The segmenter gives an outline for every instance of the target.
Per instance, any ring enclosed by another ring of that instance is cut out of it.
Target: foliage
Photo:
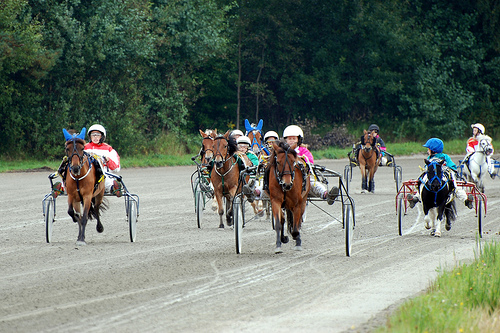
[[[393,142],[422,141],[433,135],[447,139],[465,139],[470,133],[470,123],[482,122],[490,135],[500,138],[500,21],[498,0],[467,1],[417,0],[408,2],[372,0],[337,1],[271,0],[133,0],[92,2],[77,0],[3,0],[0,7],[0,156],[60,156],[61,128],[79,129],[101,122],[108,130],[108,141],[123,155],[151,154],[159,149],[154,144],[163,137],[173,135],[178,139],[201,128],[241,128],[245,119],[255,122],[264,119],[264,130],[280,131],[288,125],[306,120],[316,122],[306,141],[317,148],[334,145],[343,147],[371,123],[378,123],[384,138]]]

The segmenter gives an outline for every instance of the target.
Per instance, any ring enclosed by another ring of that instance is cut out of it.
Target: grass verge
[[[190,158],[195,154],[185,154],[177,152],[174,154],[163,154],[159,153],[147,155],[133,156],[122,156],[121,161],[122,168],[139,167],[158,167],[167,166],[194,165]],[[41,160],[33,159],[11,160],[0,156],[0,172],[32,171],[39,170],[56,170],[60,164],[61,160],[51,160],[47,159]],[[410,142],[406,143],[386,143],[389,152],[395,156],[404,156],[416,154],[423,154],[427,150],[418,142]],[[340,148],[332,147],[325,150],[317,151],[312,152],[315,159],[335,159],[346,158],[348,153],[353,148]],[[459,155],[464,154],[465,148],[465,143],[461,140],[445,141],[445,153],[453,155]]]
[[[475,260],[470,264],[465,264],[448,271],[441,271],[436,281],[431,285],[426,293],[411,300],[402,305],[389,319],[386,326],[378,329],[376,333],[389,332],[500,332],[500,246],[497,242],[485,243],[480,255],[475,254]]]

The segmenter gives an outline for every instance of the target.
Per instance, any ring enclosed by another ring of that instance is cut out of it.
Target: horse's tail
[[[457,214],[455,199],[445,206],[445,215],[448,220],[448,221],[452,222],[456,220]]]
[[[98,218],[103,211],[107,210],[109,206],[108,202],[106,198],[103,198],[101,204],[100,204],[98,209],[95,208],[95,198],[96,200],[95,196],[92,200],[89,211],[88,218],[91,219]]]

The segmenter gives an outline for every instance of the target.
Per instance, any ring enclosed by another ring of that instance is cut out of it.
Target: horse
[[[239,175],[238,160],[241,158],[235,153],[237,150],[237,145],[235,140],[229,137],[230,131],[229,129],[224,135],[217,135],[214,139],[213,145],[214,159],[214,166],[211,172],[211,181],[214,187],[214,192],[217,203],[220,220],[219,228],[224,228],[223,218],[224,212],[224,207],[223,198],[226,198],[226,221],[228,226],[232,226],[232,202],[238,190],[242,189],[238,189]]]
[[[86,245],[85,238],[85,230],[88,220],[96,217],[97,223],[96,229],[98,233],[102,233],[104,228],[100,220],[100,212],[108,207],[103,201],[105,186],[104,178],[97,179],[98,175],[96,168],[92,162],[92,158],[88,153],[84,152],[85,140],[84,142],[85,127],[79,136],[69,134],[64,128],[63,132],[66,139],[65,148],[65,152],[68,159],[68,171],[65,178],[65,185],[68,198],[68,213],[76,224],[77,222],[79,227],[79,232],[76,245]],[[83,205],[83,214],[80,212]]]
[[[422,203],[424,214],[424,225],[426,229],[431,229],[430,236],[441,237],[441,224],[444,217],[446,218],[446,222],[445,227],[447,231],[451,230],[451,224],[456,218],[456,211],[455,202],[450,194],[453,190],[453,183],[451,177],[443,171],[443,165],[444,161],[431,161],[424,159],[427,166],[426,172],[419,178],[420,188],[420,199]]]
[[[245,122],[246,136],[248,136],[251,141],[251,145],[250,149],[258,156],[261,151],[264,147],[262,144],[262,138],[263,140],[262,132],[263,120],[261,119],[257,125],[249,123],[248,119],[245,119]]]
[[[362,179],[362,189],[361,193],[365,193],[368,191],[374,193],[375,187],[374,180],[374,176],[377,170],[380,163],[381,155],[376,146],[376,139],[369,135],[371,134],[364,129],[364,135],[361,139],[361,148],[358,154],[358,158]]]
[[[204,131],[200,130],[199,131],[199,132],[202,138],[202,146],[200,150],[199,154],[201,158],[202,165],[205,166],[209,165],[212,160],[214,155],[213,152],[213,145],[214,139],[217,135],[217,129],[213,130],[208,129]]]
[[[465,176],[466,176],[468,181],[474,182],[480,191],[484,193],[484,186],[483,177],[487,174],[488,170],[487,156],[490,156],[493,152],[493,147],[491,143],[491,137],[484,135],[477,136],[478,143],[475,147],[475,151],[468,156],[462,163],[466,166],[462,169]]]
[[[301,251],[301,246],[300,229],[306,207],[307,197],[310,190],[310,180],[308,175],[306,162],[298,157],[296,151],[283,141],[279,141],[279,143],[273,142],[273,152],[270,158],[268,167],[269,171],[269,185],[267,190],[271,203],[274,221],[280,221],[275,224],[276,238],[276,244],[275,253],[282,253],[281,245],[288,242],[288,238],[284,232],[284,216],[282,208],[286,209],[287,217],[287,229],[295,241],[295,250]]]

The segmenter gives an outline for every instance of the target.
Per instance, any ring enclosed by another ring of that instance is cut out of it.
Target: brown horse
[[[359,162],[359,166],[361,171],[362,181],[362,193],[366,193],[368,191],[374,193],[375,186],[374,181],[374,176],[378,168],[380,161],[381,155],[376,145],[376,138],[370,135],[368,131],[364,130],[364,135],[361,139],[361,147],[358,158]]]
[[[223,218],[224,212],[224,205],[223,198],[226,198],[226,221],[228,226],[232,226],[232,202],[238,190],[239,173],[238,162],[239,158],[237,154],[235,154],[237,147],[235,140],[229,137],[230,132],[229,130],[223,135],[219,135],[215,137],[213,142],[214,162],[214,166],[211,173],[211,180],[214,187],[214,191],[218,206],[218,213],[220,217],[220,223],[219,228],[224,228]]]
[[[104,179],[100,180],[96,178],[96,168],[93,166],[90,155],[84,152],[85,141],[79,137],[74,137],[66,141],[65,150],[69,162],[65,180],[66,189],[68,197],[68,213],[72,218],[75,223],[78,222],[79,228],[79,232],[76,245],[86,245],[85,240],[85,230],[88,219],[96,218],[97,222],[97,232],[102,233],[104,228],[100,221],[100,211],[106,209],[106,205],[103,203],[103,199],[105,188]],[[80,212],[83,204],[83,214]]]
[[[306,168],[306,164],[302,159],[297,157],[297,153],[284,142],[280,141],[279,143],[273,143],[273,152],[270,158],[269,165],[269,185],[268,193],[270,198],[274,220],[281,224],[276,223],[276,246],[275,253],[281,253],[281,243],[288,243],[288,237],[284,235],[284,216],[282,208],[286,209],[287,215],[287,226],[288,231],[296,242],[295,250],[301,250],[300,229],[304,212],[306,208],[307,198],[310,188],[310,180]]]

